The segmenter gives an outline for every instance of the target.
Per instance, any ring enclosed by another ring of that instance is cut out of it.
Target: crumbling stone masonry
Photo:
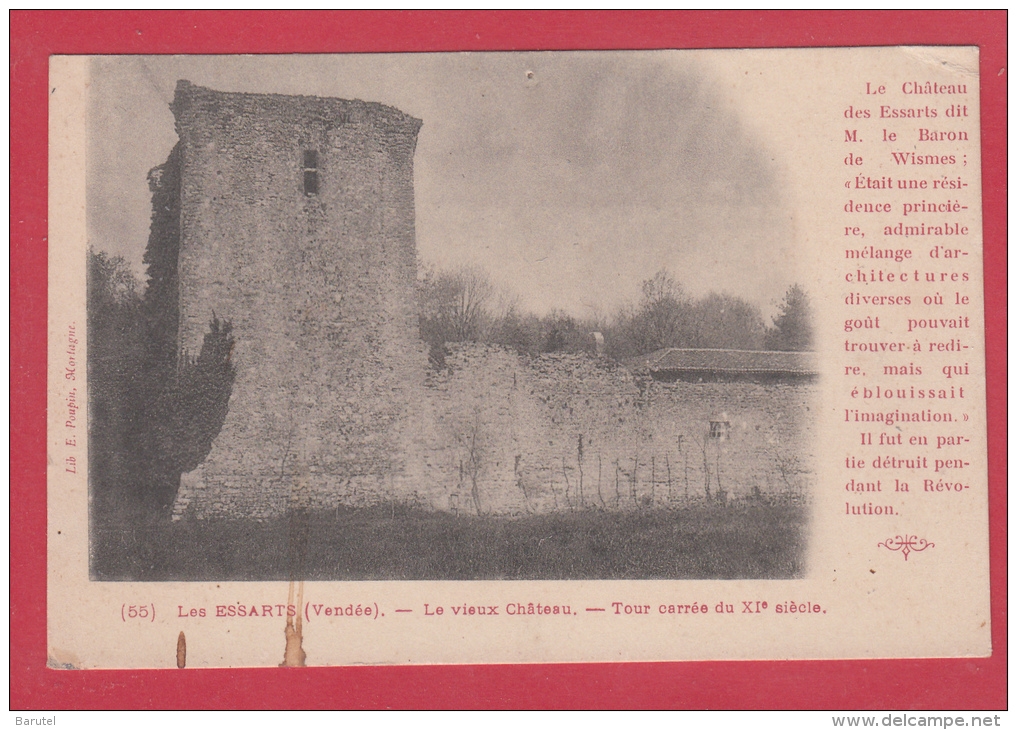
[[[643,509],[692,501],[750,498],[807,499],[814,479],[811,428],[816,387],[813,382],[659,382],[604,359],[582,354],[551,354],[532,358],[495,346],[466,343],[451,346],[447,370],[437,373],[429,384],[427,399],[434,415],[434,437],[425,454],[425,482],[431,489],[420,493],[435,507],[473,514],[515,514],[584,508]]]
[[[259,517],[282,512],[295,505],[325,505],[366,495],[402,495],[404,480],[417,481],[408,462],[419,433],[408,407],[426,372],[426,351],[419,339],[415,293],[416,267],[412,162],[420,121],[380,104],[335,99],[217,92],[180,81],[172,105],[179,141],[175,156],[179,183],[179,347],[197,353],[212,313],[233,323],[237,373],[226,421],[205,463],[183,477],[175,511],[207,515],[224,512]]]

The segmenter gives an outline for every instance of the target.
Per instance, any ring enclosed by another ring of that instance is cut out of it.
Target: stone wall
[[[267,489],[242,474],[217,492],[221,504],[197,510],[201,516],[219,512],[256,517],[277,514],[293,506],[329,507],[393,501],[464,514],[525,514],[585,508],[644,509],[709,499],[732,500],[749,497],[803,498],[811,492],[814,451],[811,436],[813,385],[745,382],[664,383],[638,378],[625,368],[589,355],[521,356],[506,348],[472,343],[452,345],[446,368],[389,394],[388,402],[402,401],[407,427],[382,445],[394,452],[376,455],[377,479],[352,479],[355,462],[328,462],[334,469],[318,469],[300,452],[291,453],[291,466],[278,479],[289,499],[279,499],[280,489]],[[357,395],[352,402],[336,406],[354,423],[374,416]],[[383,472],[385,464],[400,464],[399,471]]]
[[[691,499],[786,495],[798,498],[809,491],[813,453],[809,429],[814,386],[808,384],[706,383],[662,383],[636,377],[624,368],[588,355],[547,355],[531,358],[494,346],[463,344],[452,346],[447,370],[433,375],[428,388],[428,409],[434,418],[434,438],[426,452],[425,482],[430,488],[417,493],[436,508],[475,513],[525,513],[590,506],[623,509],[665,505]]]

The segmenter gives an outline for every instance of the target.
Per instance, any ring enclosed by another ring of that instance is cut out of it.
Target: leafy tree
[[[757,307],[735,296],[724,293],[710,293],[695,303],[696,337],[697,346],[705,348],[756,350],[763,348],[766,329],[761,313]]]
[[[135,276],[123,258],[89,250],[88,255],[88,304],[87,309],[90,424],[89,429],[90,482],[94,517],[102,521],[135,519],[138,515],[158,513],[170,507],[178,490],[180,475],[197,467],[206,457],[225,420],[235,374],[231,356],[234,343],[230,324],[213,316],[198,357],[164,360],[165,342],[155,338]]]
[[[179,288],[178,265],[180,235],[181,151],[179,143],[171,152],[166,162],[150,171],[148,180],[152,198],[152,213],[149,239],[142,261],[146,264],[147,282],[144,297],[144,312],[151,352],[149,366],[159,369],[174,365],[177,355],[179,316]],[[164,377],[163,372],[150,373],[156,380]]]
[[[622,306],[614,315],[609,324],[601,329],[604,336],[606,353],[611,359],[619,360],[639,355],[649,351],[641,350],[641,344],[636,342],[634,335],[636,328],[634,324],[635,312],[631,307]]]
[[[788,290],[778,308],[778,312],[773,319],[773,327],[767,331],[766,344],[769,349],[785,351],[806,351],[812,348],[814,339],[813,316],[810,301],[803,287],[795,283]]]
[[[521,354],[535,355],[540,351],[543,337],[543,325],[540,319],[534,314],[525,314],[520,312],[515,304],[511,304],[502,316],[495,321],[491,331],[491,339],[493,343],[511,347]]]
[[[196,359],[184,356],[175,373],[149,401],[145,410],[147,418],[146,453],[155,469],[147,501],[157,509],[164,510],[170,507],[175,499],[181,474],[195,469],[209,454],[213,441],[224,425],[236,372],[231,359],[234,343],[230,323],[221,321],[213,315],[209,331],[204,335],[202,348]]]
[[[131,448],[132,436],[140,425],[133,404],[133,395],[137,389],[146,352],[145,331],[138,280],[124,259],[89,249],[87,256],[87,309],[89,408],[89,448],[92,518],[102,521],[110,519],[130,502],[135,464]]]
[[[590,352],[593,347],[592,334],[593,329],[582,324],[570,315],[557,310],[553,310],[544,317],[541,323],[543,331],[543,340],[541,348],[542,352]]]

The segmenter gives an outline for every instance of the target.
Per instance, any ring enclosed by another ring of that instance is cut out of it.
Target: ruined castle
[[[421,121],[381,104],[338,99],[218,92],[180,81],[172,105],[179,142],[154,187],[156,200],[171,200],[179,208],[177,272],[180,354],[198,352],[212,314],[233,323],[236,376],[225,422],[204,462],[182,477],[174,515],[270,517],[297,507],[318,508],[396,501],[456,512],[513,514],[580,507],[639,508],[688,498],[808,491],[810,442],[803,426],[809,417],[812,370],[765,365],[763,379],[748,374],[731,382],[666,382],[651,372],[577,354],[529,358],[495,347],[463,344],[452,349],[447,370],[431,370],[417,324],[413,157]]]
[[[226,421],[205,462],[183,477],[177,505],[208,513],[230,508],[268,514],[283,511],[293,503],[321,503],[335,494],[397,492],[407,473],[406,442],[414,439],[407,389],[423,379],[427,352],[418,337],[413,185],[413,156],[421,121],[379,104],[334,99],[218,92],[180,81],[172,105],[179,141],[179,345],[181,352],[198,352],[212,312],[233,324],[237,373]]]

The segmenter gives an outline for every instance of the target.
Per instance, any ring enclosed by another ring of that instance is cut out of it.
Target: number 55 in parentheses
[[[136,619],[152,621],[153,623],[155,619],[155,609],[154,604],[140,605],[129,605],[125,603],[121,607],[121,617],[123,622]]]

